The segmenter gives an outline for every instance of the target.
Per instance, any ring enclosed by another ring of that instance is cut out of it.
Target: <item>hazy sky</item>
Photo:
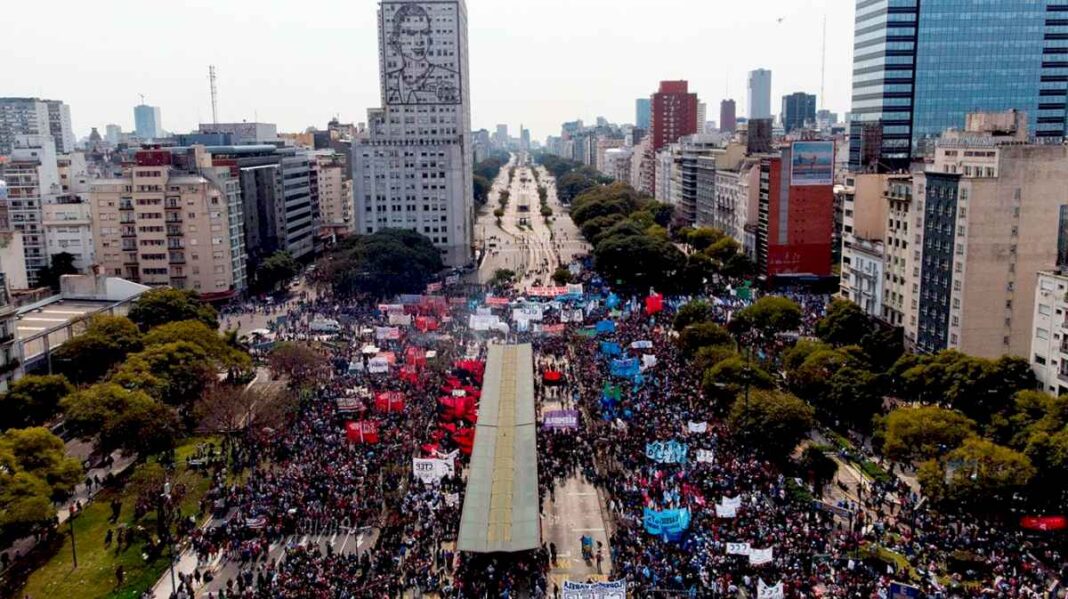
[[[345,121],[365,122],[367,108],[380,104],[374,0],[50,0],[17,3],[19,27],[6,28],[3,95],[64,99],[71,106],[74,129],[79,138],[111,122],[132,130],[132,108],[144,93],[148,104],[161,106],[164,129],[181,133],[211,119],[208,64],[217,66],[220,121],[258,120],[277,123],[281,131],[301,131],[310,126],[323,127],[333,114]],[[662,79],[686,79],[708,106],[708,120],[718,120],[720,99],[732,96],[744,117],[747,71],[761,67],[773,70],[772,108],[778,113],[782,94],[797,91],[819,93],[823,18],[827,17],[826,99],[818,104],[841,114],[849,107],[854,0],[468,0],[473,128],[492,128],[506,122],[514,135],[526,123],[537,140],[558,132],[562,121],[603,116],[614,122],[634,122],[634,98],[648,96]]]

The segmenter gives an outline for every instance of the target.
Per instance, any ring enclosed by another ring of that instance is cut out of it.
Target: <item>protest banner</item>
[[[688,429],[687,429],[689,433],[700,434],[706,433],[708,426],[707,422],[696,422],[690,421],[688,424]]]
[[[595,327],[597,334],[610,334],[616,332],[616,322],[609,320],[603,320],[596,323]]]
[[[342,397],[336,399],[337,410],[339,414],[353,413],[361,410],[363,406],[361,402],[356,397]]]
[[[553,430],[561,430],[578,429],[578,424],[579,414],[577,410],[554,410],[546,412],[543,418],[543,428]]]
[[[375,336],[376,340],[399,340],[401,336],[399,327],[375,327]]]
[[[400,326],[410,326],[412,321],[411,316],[407,314],[399,313],[390,313],[388,319],[389,325]]]
[[[688,508],[663,510],[659,511],[644,507],[643,516],[643,522],[646,532],[655,536],[661,536],[670,541],[675,541],[681,538],[682,533],[689,528],[691,516]]]
[[[755,549],[751,548],[749,554],[749,561],[750,565],[755,566],[761,565],[769,563],[773,560],[773,548],[769,548],[763,549]]]
[[[403,412],[405,404],[405,395],[401,392],[395,391],[378,393],[375,398],[375,411],[386,413],[393,412]]]
[[[715,507],[716,516],[717,518],[730,519],[735,518],[737,514],[737,508],[733,506],[717,504]]]
[[[696,453],[696,461],[700,463],[714,463],[714,452],[711,450],[702,449],[698,449]]]
[[[627,585],[625,580],[590,583],[577,582],[566,580],[563,584],[562,595],[563,599],[627,599]]]
[[[687,459],[688,445],[672,440],[664,442],[654,442],[646,444],[646,456],[653,461],[660,463],[686,463]]]
[[[601,355],[613,357],[622,355],[622,348],[618,343],[614,342],[605,341],[600,344]]]
[[[351,442],[361,444],[377,444],[379,441],[379,427],[377,421],[369,420],[349,422],[346,425],[346,438]]]
[[[424,484],[437,484],[443,477],[454,475],[454,463],[450,460],[412,458],[413,472]]]
[[[781,581],[775,585],[771,586],[766,585],[763,580],[758,578],[758,588],[757,599],[784,599],[785,597],[784,585]]]
[[[749,543],[732,543],[728,542],[726,545],[726,553],[729,555],[735,555],[748,556],[751,550]]]
[[[485,302],[488,306],[506,306],[510,304],[511,300],[505,297],[501,297],[487,296]]]

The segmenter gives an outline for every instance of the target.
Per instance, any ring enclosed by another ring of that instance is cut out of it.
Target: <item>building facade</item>
[[[1035,288],[1035,300],[1033,308],[1033,324],[1029,360],[1042,391],[1058,396],[1068,394],[1068,276],[1062,270],[1038,272]]]
[[[470,101],[466,5],[464,0],[428,2],[409,0],[381,0],[379,10],[380,57],[382,108],[368,111],[368,137],[356,140],[353,147],[354,169],[353,179],[357,233],[366,234],[393,227],[414,230],[428,237],[440,251],[445,264],[456,267],[469,263],[473,257],[473,155],[470,134]]]
[[[121,178],[94,181],[90,195],[97,262],[106,274],[154,287],[165,286],[193,290],[208,299],[225,299],[244,291],[246,284],[245,254],[242,230],[243,218],[240,184],[229,167],[213,167],[210,156],[201,148],[194,148],[181,155],[165,150],[143,150],[136,152],[134,162]]]
[[[930,149],[930,141],[949,128],[960,126],[968,112],[1016,110],[1028,113],[1028,129],[1039,138],[1063,139],[1065,133],[1068,62],[1065,58],[1064,27],[1068,20],[1068,5],[1056,0],[1006,0],[988,3],[969,0],[857,0],[854,44],[853,93],[850,132],[850,169],[887,171],[907,169],[911,157]]]
[[[785,133],[789,134],[804,127],[808,124],[816,126],[816,109],[817,99],[815,95],[800,92],[796,92],[782,97],[782,111],[781,115],[782,123]]]
[[[143,140],[151,140],[161,138],[163,135],[161,120],[161,113],[159,107],[142,104],[134,107],[135,132],[137,137]]]
[[[636,112],[635,121],[636,127],[646,130],[649,130],[651,125],[652,113],[652,104],[650,98],[638,98],[636,101]]]
[[[723,132],[733,133],[737,127],[736,102],[732,99],[721,100],[719,129]]]
[[[252,145],[276,142],[279,138],[276,124],[253,122],[241,122],[239,123],[228,123],[200,124],[199,129],[200,133],[207,133],[226,134],[230,136],[229,144],[238,145]]]
[[[771,92],[772,74],[770,70],[764,69],[749,71],[747,83],[748,97],[747,115],[748,120],[759,119],[772,119],[771,106]]]
[[[36,98],[0,98],[0,155],[8,155],[15,149],[17,136],[43,136],[50,135],[50,121],[49,108],[46,102]]]
[[[16,307],[12,301],[5,272],[0,272],[0,393],[6,392],[19,370],[19,360],[16,350]]]

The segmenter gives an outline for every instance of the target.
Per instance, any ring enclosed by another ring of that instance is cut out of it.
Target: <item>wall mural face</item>
[[[386,103],[390,105],[429,104],[458,104],[461,100],[461,83],[459,69],[458,4],[453,2],[395,3],[383,2],[381,16],[383,23]]]

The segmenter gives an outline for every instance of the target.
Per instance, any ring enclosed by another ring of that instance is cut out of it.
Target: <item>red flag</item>
[[[1068,527],[1068,519],[1064,516],[1025,516],[1021,518],[1020,524],[1023,529],[1047,532],[1060,531]]]
[[[369,420],[362,420],[364,421],[350,422],[346,423],[346,436],[350,442],[362,444],[375,444],[379,443],[379,427],[377,421]]]

